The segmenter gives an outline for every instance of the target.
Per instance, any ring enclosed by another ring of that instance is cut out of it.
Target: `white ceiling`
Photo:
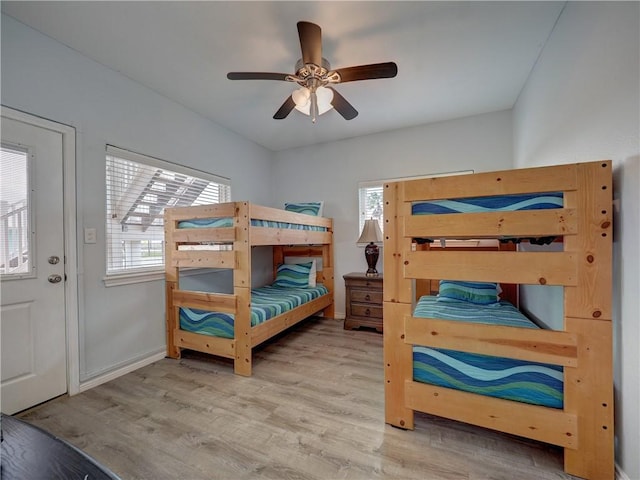
[[[281,1],[117,2],[1,2],[3,12],[225,127],[274,151],[512,108],[566,2],[384,2]],[[228,71],[256,71],[293,73],[300,49],[296,24],[301,19],[322,26],[323,54],[335,68],[391,61],[398,63],[398,77],[347,83],[335,87],[360,113],[356,118],[348,122],[333,110],[320,117],[315,125],[295,109],[285,120],[273,120],[272,116],[296,86],[290,82],[264,81],[230,81],[225,77]]]

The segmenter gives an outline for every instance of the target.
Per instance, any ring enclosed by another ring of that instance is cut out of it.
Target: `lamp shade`
[[[378,221],[374,219],[366,220],[361,234],[357,242],[361,244],[376,243],[382,243],[383,237]]]

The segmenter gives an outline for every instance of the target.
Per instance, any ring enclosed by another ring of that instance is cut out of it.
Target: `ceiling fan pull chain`
[[[318,112],[317,95],[315,90],[311,90],[310,101],[311,99],[310,114],[312,122],[313,123],[317,122],[316,121]]]

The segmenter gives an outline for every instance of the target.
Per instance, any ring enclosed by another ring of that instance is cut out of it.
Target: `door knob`
[[[51,274],[53,275],[49,275],[48,280],[51,283],[58,283],[62,281],[62,276],[57,274]]]

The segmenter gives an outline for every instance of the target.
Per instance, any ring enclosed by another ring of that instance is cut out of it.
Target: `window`
[[[197,205],[230,202],[230,184],[228,179],[197,171],[108,145],[106,152],[106,222],[107,276],[112,275],[150,272],[162,270],[164,266],[164,232],[163,217],[164,209],[168,207]]]
[[[31,249],[33,227],[31,223],[33,218],[30,214],[31,192],[29,175],[30,169],[29,152],[25,148],[2,143],[0,161],[0,275],[4,278],[20,278],[32,275],[33,261]]]
[[[383,181],[378,181],[374,182],[364,182],[359,184],[359,232],[361,232],[364,226],[365,220],[372,219],[378,220],[381,231],[384,232],[383,211]]]

